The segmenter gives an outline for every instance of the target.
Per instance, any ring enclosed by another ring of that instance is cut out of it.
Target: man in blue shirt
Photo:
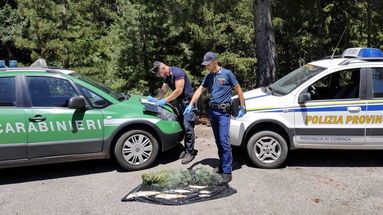
[[[180,121],[182,125],[185,135],[184,142],[184,151],[180,154],[180,159],[182,159],[182,164],[186,164],[191,162],[194,158],[198,151],[194,149],[195,135],[194,131],[196,114],[195,116],[194,107],[188,114],[182,115],[185,109],[189,104],[193,94],[193,90],[189,80],[185,72],[181,69],[177,67],[171,67],[161,62],[157,61],[152,64],[154,65],[150,72],[155,74],[159,77],[163,78],[164,82],[159,92],[155,98],[148,96],[147,99],[152,102],[156,102],[156,104],[162,106],[171,101],[175,100],[175,105],[179,113],[180,117]],[[173,92],[165,98],[163,98],[170,88]]]
[[[211,95],[209,103],[209,116],[214,135],[218,150],[220,161],[217,171],[223,175],[219,182],[221,184],[228,184],[232,179],[232,157],[231,148],[229,142],[230,115],[232,91],[232,88],[234,88],[239,97],[240,105],[240,110],[237,117],[239,118],[244,116],[246,108],[245,107],[245,102],[242,90],[236,78],[232,72],[219,66],[218,62],[218,58],[216,54],[212,52],[207,52],[205,55],[202,63],[210,73],[206,75],[200,86],[194,94],[190,103],[183,113],[186,115],[193,110],[193,105],[207,88]]]

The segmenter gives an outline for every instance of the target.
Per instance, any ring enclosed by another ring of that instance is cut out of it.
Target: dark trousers
[[[216,144],[218,149],[218,154],[220,159],[219,166],[218,165],[220,172],[227,174],[231,174],[232,170],[232,154],[231,147],[229,141],[230,118],[230,114],[226,113],[221,110],[213,109],[209,108],[209,116],[214,135]]]
[[[191,111],[191,112],[185,115],[181,114],[183,113],[185,108],[183,107],[182,106],[179,110],[181,119],[180,120],[182,123],[183,130],[184,132],[184,142],[185,152],[190,154],[194,154],[195,132],[194,131],[196,116],[195,111]]]

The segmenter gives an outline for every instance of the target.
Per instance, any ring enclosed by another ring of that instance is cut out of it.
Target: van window
[[[72,86],[69,81],[57,78],[47,77],[27,77],[27,83],[29,92],[31,97],[32,105],[35,107],[68,107],[69,100],[71,97],[78,96],[75,90]]]
[[[373,93],[373,97],[376,98],[382,98],[383,96],[383,68],[372,68],[372,77]]]
[[[77,85],[84,96],[87,98],[94,108],[103,108],[111,104],[109,102],[103,98],[99,95],[92,91],[80,85]]]
[[[328,75],[322,78],[316,82],[312,85],[308,87],[307,91],[311,94],[311,100],[319,100],[338,99],[342,99],[359,98],[360,73],[360,69],[353,69],[351,70],[345,70],[336,72]]]
[[[16,106],[16,100],[15,81],[15,77],[3,77],[1,78],[0,79],[0,106]]]

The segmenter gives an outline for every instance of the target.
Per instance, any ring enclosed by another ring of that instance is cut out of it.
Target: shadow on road
[[[242,168],[243,164],[244,165],[250,166],[251,164],[250,160],[249,160],[247,155],[245,151],[242,149],[238,147],[232,147],[233,162],[232,163],[232,170],[234,171]],[[195,167],[199,165],[205,166],[209,166],[213,168],[218,167],[219,163],[219,159],[215,158],[207,158],[200,161],[193,163],[192,166],[189,167],[189,169],[193,169]]]
[[[63,163],[43,165],[34,166],[20,167],[5,169],[0,169],[0,185],[5,184],[21,183],[26,182],[44,180],[58,178],[77,176],[112,171],[116,170],[116,163],[111,160],[92,160],[88,161],[81,161],[77,162]]]
[[[0,185],[18,183],[76,176],[115,171],[122,172],[127,172],[119,167],[113,158],[109,160],[95,160],[66,163],[44,165],[4,169],[0,169]],[[281,168],[298,166],[301,167],[383,167],[383,150],[377,151],[353,150],[296,150],[290,151],[285,164]],[[232,147],[233,159],[233,171],[241,169],[243,165],[255,167],[249,159],[245,150],[238,147]],[[151,168],[161,165],[165,165],[178,160],[179,155],[183,149],[183,145],[179,145],[174,148],[166,152],[161,154],[157,160]],[[198,165],[207,166],[214,168],[218,166],[219,159],[214,158],[207,158],[200,161],[193,163],[190,168],[194,168]]]
[[[383,167],[383,150],[319,150],[302,149],[290,151],[284,165],[280,166],[283,168],[291,166],[310,167]],[[245,149],[237,148],[233,148],[233,160],[234,158],[233,166],[233,170],[240,169],[234,165],[246,165],[252,167],[256,167],[250,160]]]
[[[50,179],[69,177],[108,172],[114,171],[123,172],[129,172],[119,167],[114,158],[106,160],[93,160],[64,163],[53,164],[33,166],[11,168],[5,169],[0,169],[0,185],[8,184],[21,183],[33,181],[40,181]],[[166,164],[178,160],[178,157],[182,150],[182,146],[180,145],[168,151],[160,154],[157,160],[151,168],[155,167],[161,164]]]

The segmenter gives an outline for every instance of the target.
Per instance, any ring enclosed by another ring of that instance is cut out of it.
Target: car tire
[[[266,130],[255,133],[249,140],[247,146],[247,151],[250,159],[257,167],[270,169],[277,168],[283,164],[287,156],[288,152],[288,146],[286,140],[280,135],[273,131],[269,131]]]
[[[154,136],[148,132],[144,130],[138,129],[130,130],[121,135],[117,141],[114,150],[114,154],[117,161],[119,165],[123,168],[127,170],[137,170],[144,169],[152,165],[157,157],[159,150],[159,146],[158,142]]]

